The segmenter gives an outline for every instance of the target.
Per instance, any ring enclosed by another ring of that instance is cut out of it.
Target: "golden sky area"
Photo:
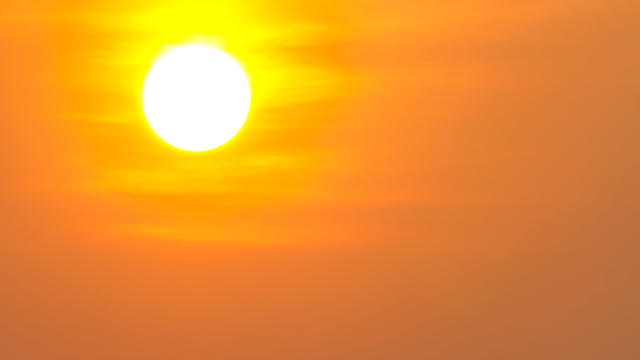
[[[0,8],[0,359],[636,359],[640,353],[639,226],[640,141],[640,3],[631,0],[535,1],[478,0],[472,1],[357,1],[239,0],[235,1],[2,0]],[[203,42],[227,51],[243,65],[252,86],[252,108],[242,131],[227,144],[210,152],[195,153],[178,150],[161,141],[150,129],[142,112],[141,91],[146,73],[157,57],[174,46]]]

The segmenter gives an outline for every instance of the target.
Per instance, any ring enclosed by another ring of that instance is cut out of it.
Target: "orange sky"
[[[0,12],[0,359],[633,359],[639,354],[639,240],[640,126],[640,4],[632,0],[534,1],[479,0],[473,1],[248,1],[66,1],[2,0]],[[194,41],[212,42],[241,60],[254,88],[251,114],[238,136],[220,149],[202,153],[180,152],[161,141],[148,127],[141,110],[141,85],[153,59],[166,47]]]

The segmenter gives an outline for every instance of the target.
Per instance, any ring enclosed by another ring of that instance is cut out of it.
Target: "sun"
[[[155,62],[145,78],[142,94],[143,111],[150,126],[159,137],[169,144],[177,148],[190,151],[204,151],[216,148],[224,144],[234,137],[244,124],[249,112],[251,101],[251,91],[248,79],[241,66],[230,56],[221,50],[205,45],[184,45],[173,49],[166,53]]]

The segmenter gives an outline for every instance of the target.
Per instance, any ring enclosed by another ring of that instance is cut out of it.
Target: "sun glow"
[[[150,126],[159,137],[172,146],[188,151],[203,151],[217,148],[232,139],[243,126],[248,115],[251,101],[251,89],[246,75],[240,65],[232,58],[221,50],[205,45],[185,45],[173,49],[157,60],[148,73],[144,83],[142,99],[144,113]]]

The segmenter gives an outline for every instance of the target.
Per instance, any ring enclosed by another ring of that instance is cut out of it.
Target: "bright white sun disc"
[[[221,50],[205,45],[185,45],[169,51],[156,61],[148,73],[143,86],[142,99],[144,113],[150,126],[159,137],[172,146],[189,151],[205,151],[221,146],[235,136],[242,127],[249,113],[251,98],[250,86],[246,74],[237,62]]]

